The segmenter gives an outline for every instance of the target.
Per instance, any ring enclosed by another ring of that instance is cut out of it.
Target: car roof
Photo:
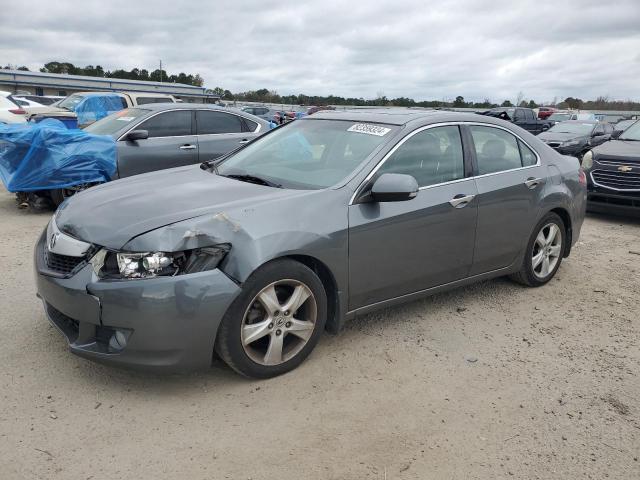
[[[186,103],[177,102],[175,103],[168,102],[166,103],[152,103],[128,107],[131,109],[140,109],[155,112],[166,110],[212,110],[224,112],[228,112],[236,114],[267,126],[268,122],[261,118],[239,109],[227,107],[222,107],[214,104]]]
[[[406,108],[400,108],[396,109],[364,109],[342,110],[322,110],[308,117],[304,117],[300,120],[324,119],[337,120],[342,120],[367,123],[380,123],[400,126],[411,123],[417,123],[426,124],[446,122],[478,122],[496,124],[503,124],[502,121],[493,117],[472,113],[443,110],[433,110]]]
[[[586,119],[584,120],[569,120],[561,122],[559,123],[564,124],[589,124],[596,125],[601,123],[605,123],[606,122],[601,122],[597,120]]]

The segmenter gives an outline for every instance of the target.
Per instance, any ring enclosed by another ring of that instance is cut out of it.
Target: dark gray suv
[[[469,113],[406,111],[321,112],[273,130],[220,161],[141,175],[95,187],[68,200],[58,209],[35,248],[36,287],[50,321],[67,337],[71,351],[86,358],[118,365],[188,369],[209,365],[215,350],[236,372],[255,377],[270,377],[296,368],[309,354],[325,329],[336,333],[347,318],[484,279],[508,275],[526,286],[540,286],[549,282],[579,236],[585,212],[586,180],[576,158],[562,156],[516,125],[494,118]]]

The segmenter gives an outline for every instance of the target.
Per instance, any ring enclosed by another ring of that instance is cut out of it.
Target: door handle
[[[475,195],[471,195],[459,194],[452,199],[448,202],[455,208],[462,208],[469,204],[475,197]]]
[[[542,182],[541,178],[530,177],[523,183],[530,189],[534,189]]]
[[[245,144],[249,142],[251,140],[249,139],[243,139],[238,142],[240,144]]]
[[[179,147],[182,150],[192,150],[198,148],[194,145],[188,144],[186,144]]]

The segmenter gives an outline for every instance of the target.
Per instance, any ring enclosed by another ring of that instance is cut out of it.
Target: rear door
[[[481,274],[509,266],[514,262],[526,245],[538,217],[546,176],[545,172],[533,150],[508,130],[498,126],[480,125],[472,125],[466,127],[469,133],[467,137],[472,144],[476,176],[475,180],[478,191],[478,216],[474,260],[471,275]]]
[[[158,113],[133,128],[137,130],[147,130],[150,138],[134,141],[122,140],[118,141],[118,171],[121,178],[141,173],[197,163],[198,159],[198,145],[197,136],[192,133],[192,120],[193,112],[189,110],[172,110]]]
[[[198,136],[199,154],[199,161],[203,162],[217,158],[239,147],[253,139],[258,134],[253,132],[258,128],[258,124],[238,115],[216,110],[198,109],[196,112],[196,131]]]

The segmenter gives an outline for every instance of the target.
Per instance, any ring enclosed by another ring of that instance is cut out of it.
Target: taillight
[[[18,109],[10,109],[8,110],[9,112],[14,114],[23,115],[27,113],[24,109],[20,108],[16,108]]]
[[[585,186],[587,185],[587,178],[585,173],[584,170],[580,169],[579,170],[579,183]]]

